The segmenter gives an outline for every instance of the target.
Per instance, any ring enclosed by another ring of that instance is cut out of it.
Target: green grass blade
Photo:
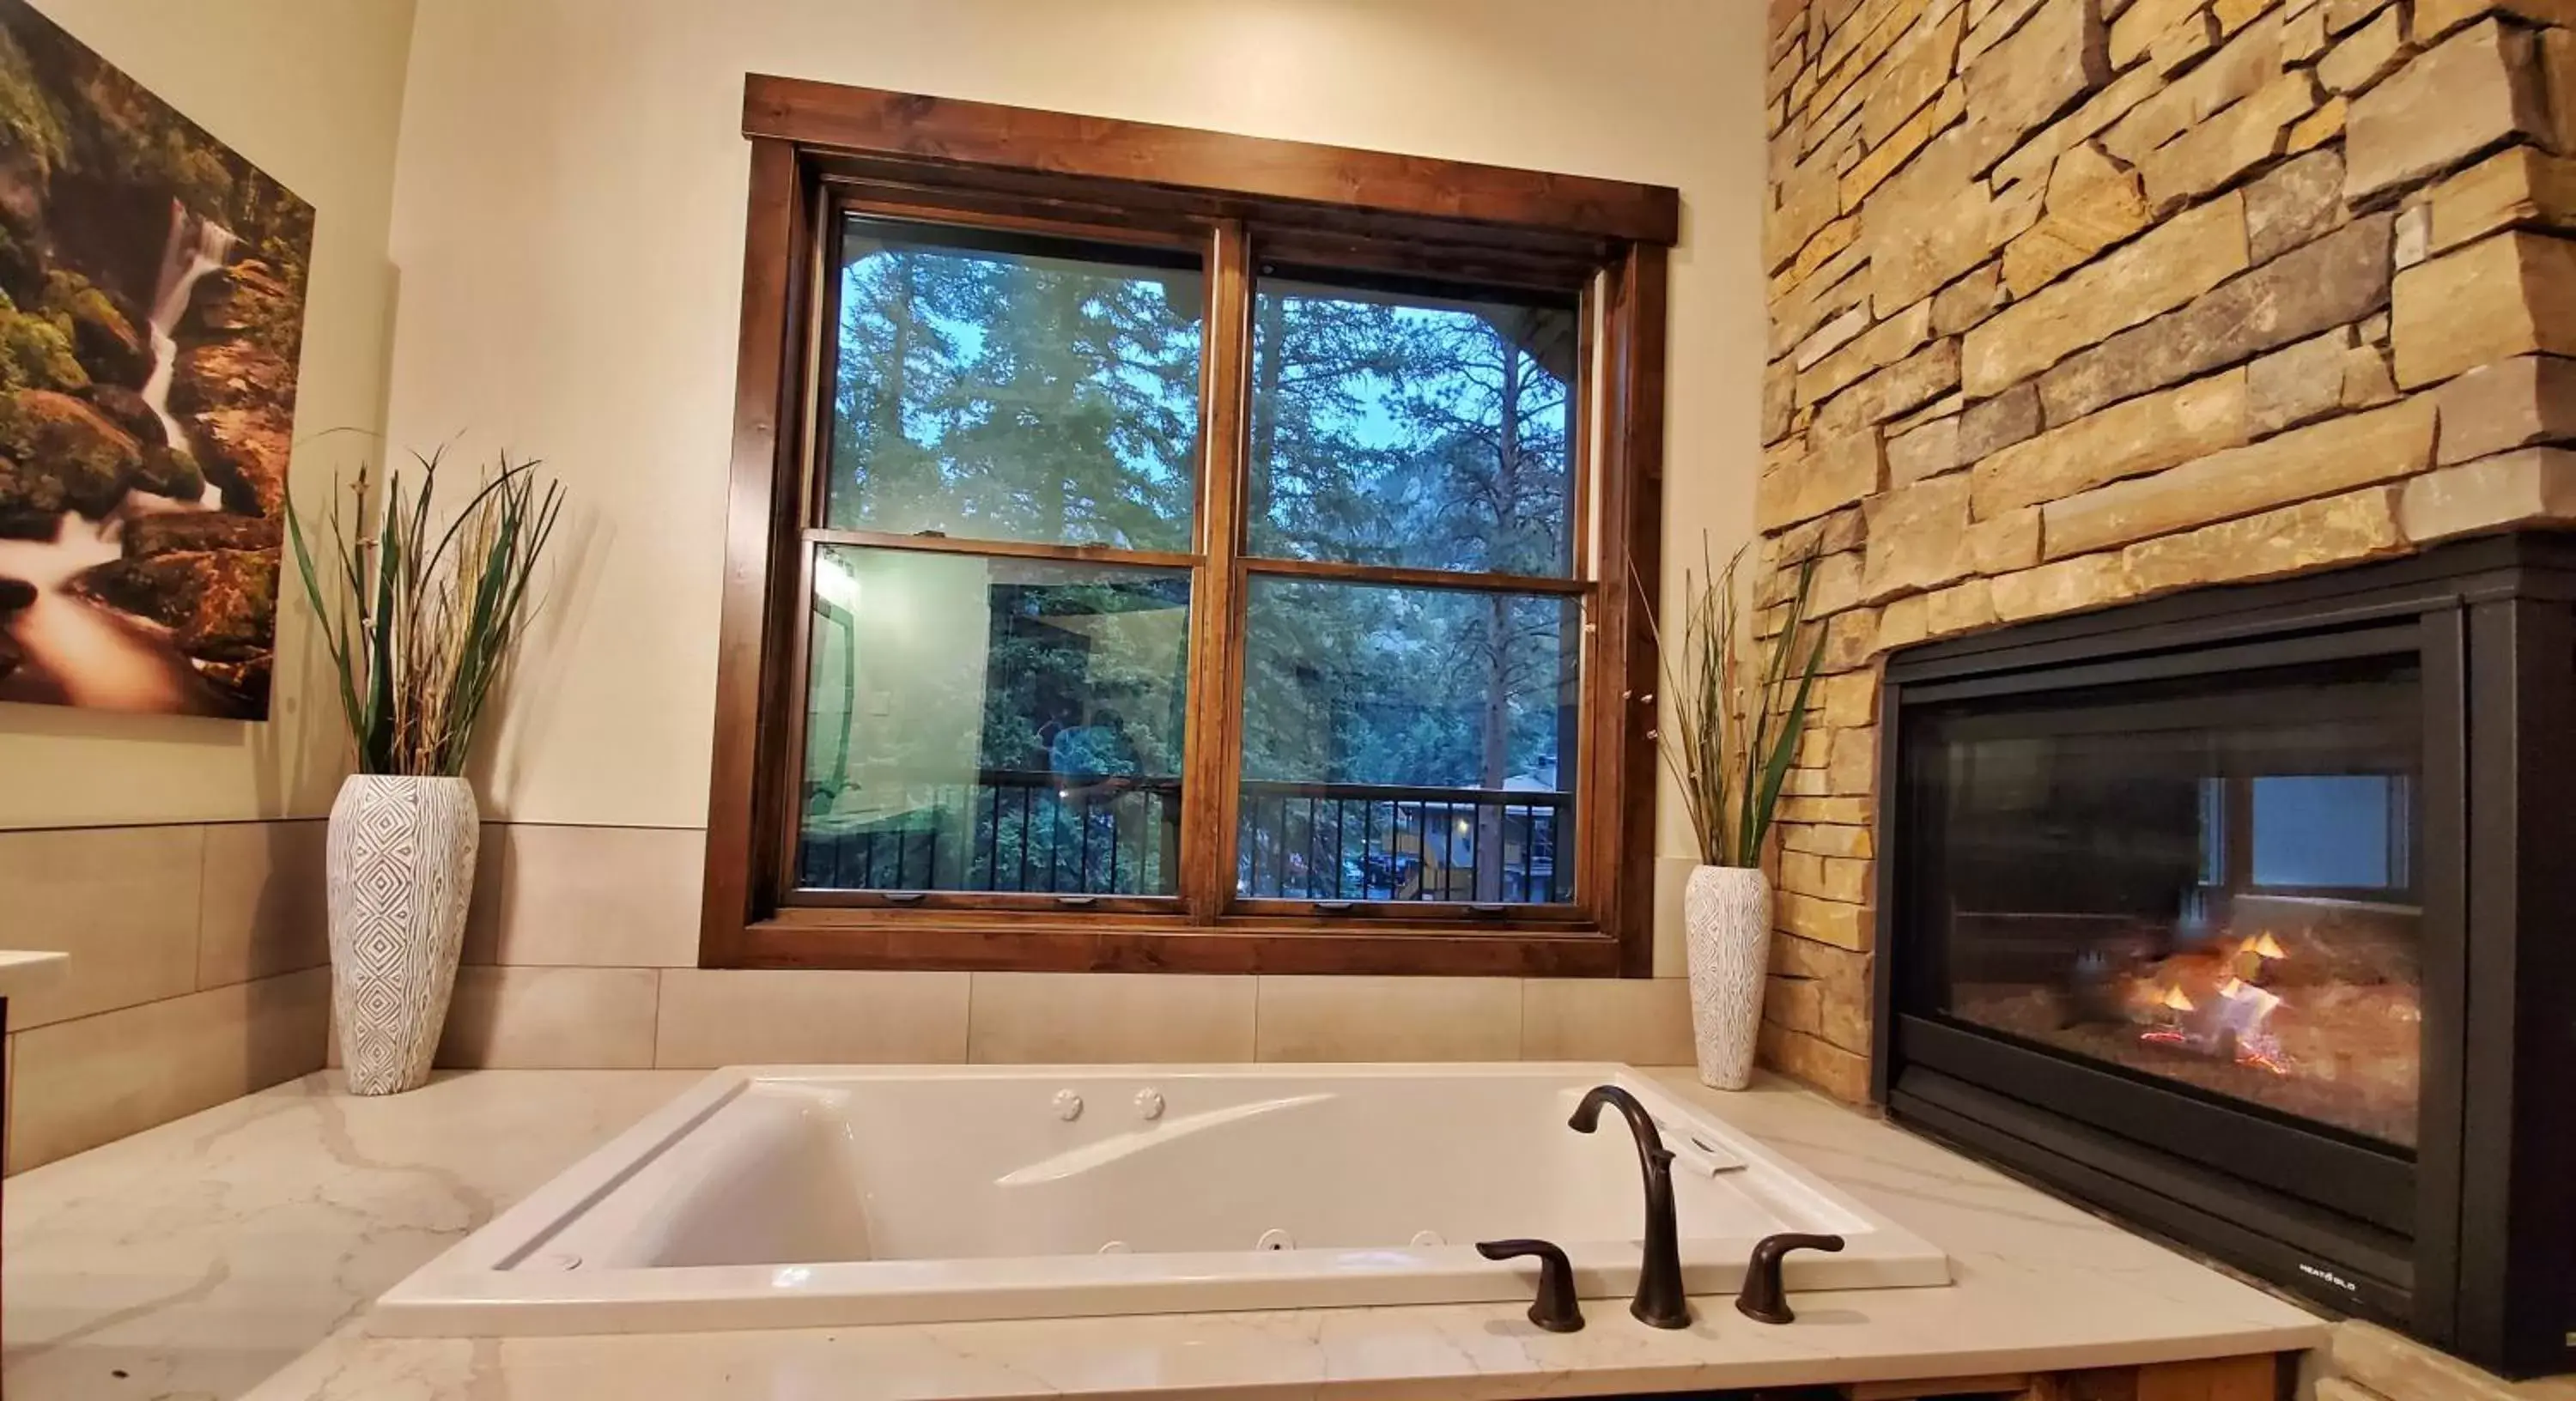
[[[1763,766],[1760,798],[1752,813],[1752,824],[1745,835],[1746,866],[1757,864],[1776,811],[1777,802],[1805,727],[1808,701],[1825,642],[1820,632],[1801,675],[1776,748]]]
[[[396,471],[390,481],[377,555],[372,565],[375,600],[365,641],[369,644],[370,670],[367,728],[361,739],[361,772],[382,774],[398,772],[398,718],[395,712],[395,671],[401,620],[396,608],[398,587],[402,574],[401,475]]]
[[[291,501],[282,505],[301,583],[322,633],[324,644],[332,662],[345,723],[353,736],[359,733],[360,715],[350,657],[345,644],[345,627],[340,621],[340,613],[327,602],[320,585],[311,552]]]

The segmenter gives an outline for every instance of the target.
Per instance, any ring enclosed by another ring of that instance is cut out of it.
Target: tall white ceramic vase
[[[386,1095],[410,1090],[426,1082],[453,991],[479,845],[479,815],[471,787],[463,778],[357,775],[344,782],[330,817],[327,847],[333,1010],[348,1087],[356,1095]]]
[[[1693,869],[1685,889],[1686,960],[1690,987],[1697,1068],[1704,1085],[1722,1089],[1742,1089],[1748,1084],[1753,1066],[1767,971],[1767,955],[1771,932],[1771,888],[1761,869],[1703,866]]]

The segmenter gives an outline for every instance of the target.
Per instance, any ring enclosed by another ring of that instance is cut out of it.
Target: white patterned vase
[[[1697,1067],[1702,1083],[1716,1089],[1742,1089],[1748,1084],[1754,1061],[1767,972],[1767,953],[1771,935],[1771,888],[1761,869],[1706,866],[1695,867],[1685,887],[1686,956]]]
[[[479,815],[471,787],[463,778],[357,775],[345,781],[330,816],[327,857],[334,1018],[350,1093],[383,1096],[413,1089],[426,1082],[453,991],[479,845]]]

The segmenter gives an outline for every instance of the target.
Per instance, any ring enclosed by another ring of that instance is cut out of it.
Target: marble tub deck
[[[1589,1328],[1572,1336],[1539,1333],[1514,1305],[1471,1305],[620,1337],[429,1339],[371,1337],[362,1315],[374,1296],[511,1201],[699,1078],[696,1072],[489,1071],[452,1075],[406,1097],[355,1100],[317,1074],[16,1177],[7,1184],[1,1386],[11,1401],[112,1401],[122,1397],[335,1401],[375,1398],[875,1398],[1218,1395],[1514,1397],[2006,1373],[2307,1349],[2326,1337],[2314,1317],[1936,1147],[1781,1083],[1730,1096],[1700,1089],[1687,1071],[1653,1072],[1950,1252],[1958,1282],[1948,1288],[1798,1294],[1799,1324],[1771,1329],[1740,1318],[1725,1299],[1695,1300],[1700,1319],[1685,1333],[1648,1330],[1612,1301],[1588,1301]]]

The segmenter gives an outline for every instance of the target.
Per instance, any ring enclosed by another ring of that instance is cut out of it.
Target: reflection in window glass
[[[1257,556],[1561,577],[1571,568],[1569,490],[1578,321],[1574,302],[1456,300],[1265,277],[1255,289],[1248,544]]]
[[[1201,351],[1202,279],[1195,258],[1119,251],[1113,255],[1079,245],[851,219],[843,232],[825,523],[835,528],[1173,551],[1190,549]]]
[[[2251,780],[2253,885],[2265,887],[2389,890],[2404,885],[2399,854],[2403,830],[2393,826],[2406,809],[2403,776],[2379,774],[2257,776]]]
[[[815,559],[799,883],[807,888],[1169,895],[1176,886],[1189,588],[1187,572],[823,545]]]
[[[1260,578],[1253,580],[1249,596],[1237,889],[1246,896],[1331,900],[1432,900],[1507,904],[1571,899],[1580,602],[1555,597]]]

